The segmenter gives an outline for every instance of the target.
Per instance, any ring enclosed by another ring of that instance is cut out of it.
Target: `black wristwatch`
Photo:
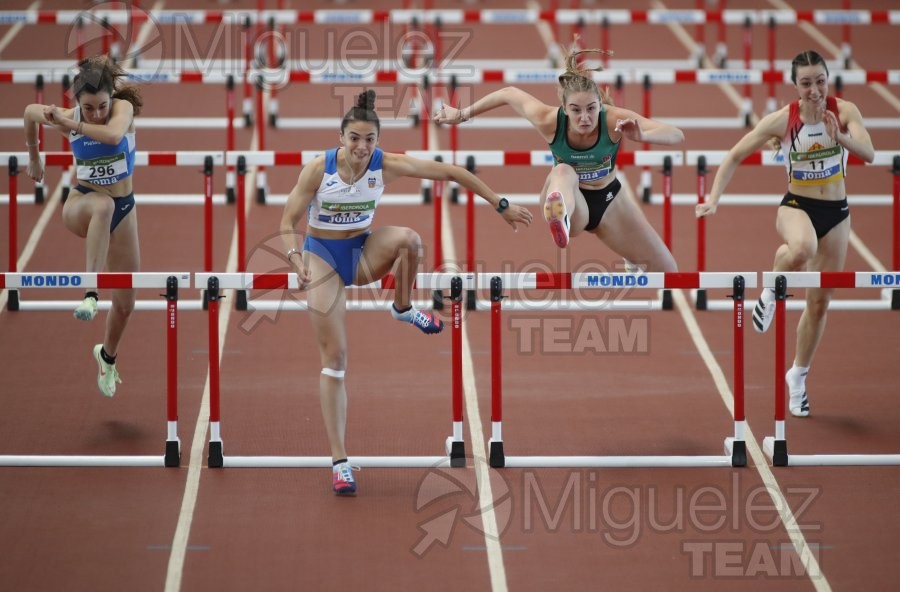
[[[509,201],[505,198],[501,198],[498,203],[498,205],[495,210],[499,213],[503,213],[509,206]]]

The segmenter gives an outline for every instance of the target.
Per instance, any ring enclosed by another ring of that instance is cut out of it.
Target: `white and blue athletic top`
[[[101,143],[85,135],[80,135],[73,131],[69,135],[69,140],[77,169],[76,176],[78,180],[87,181],[95,185],[105,186],[114,184],[132,175],[134,170],[136,148],[135,135],[134,131],[127,132],[119,143],[115,145]],[[74,111],[74,121],[81,122],[81,109],[76,107]]]
[[[360,179],[351,185],[344,182],[338,174],[337,157],[337,148],[326,151],[324,172],[321,184],[308,208],[308,224],[316,229],[335,230],[352,230],[369,228],[374,218],[375,212],[384,190],[382,173],[383,151],[377,148],[373,152],[365,172]]]

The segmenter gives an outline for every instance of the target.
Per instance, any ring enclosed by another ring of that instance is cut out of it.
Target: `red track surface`
[[[368,469],[358,474],[362,493],[355,499],[336,499],[323,469],[207,469],[204,431],[195,439],[207,375],[206,314],[182,311],[179,321],[180,469],[0,468],[0,590],[511,590],[584,589],[621,590],[892,589],[896,586],[900,473],[894,468],[776,468],[756,465],[735,469],[489,469],[499,541],[485,536],[476,490],[476,460],[462,470]],[[732,434],[732,421],[683,318],[694,316],[716,362],[731,377],[732,328],[727,312],[507,314],[504,342],[505,439],[507,455],[569,455],[720,454],[722,437]],[[97,395],[89,347],[102,338],[103,319],[82,326],[68,312],[14,313],[0,312],[0,356],[8,362],[0,379],[0,454],[161,454],[165,433],[165,333],[162,313],[136,312],[123,342],[120,369],[125,381],[113,401]],[[326,456],[328,452],[318,404],[318,355],[304,313],[231,313],[222,347],[222,432],[226,455]],[[450,426],[449,334],[427,340],[378,313],[349,313],[350,455],[440,455]],[[790,453],[898,453],[897,312],[833,312],[810,377],[813,417],[786,421]],[[482,207],[477,214],[477,263],[481,271],[615,269],[621,262],[597,241],[581,238],[561,257],[540,222],[516,234]],[[728,206],[727,198],[709,226],[708,270],[768,270],[777,244],[773,208]],[[143,206],[139,209],[144,271],[202,271],[201,208]],[[515,322],[535,318],[557,319],[570,327],[646,320],[649,334],[647,353],[580,351],[533,351]],[[333,117],[334,131],[266,130],[267,149],[322,149],[336,144],[338,120],[355,88],[298,85],[279,92],[281,117]],[[487,313],[474,312],[464,319],[478,409],[467,409],[465,437],[468,455],[490,437],[490,325]],[[756,443],[773,433],[773,336],[747,333],[746,417]],[[534,26],[466,25],[455,30],[470,34],[459,59],[540,59],[545,48]],[[146,117],[224,115],[222,88],[187,85],[146,87]],[[654,90],[654,116],[730,116],[738,111],[714,86],[673,85]],[[611,32],[612,47],[622,59],[688,58],[688,52],[666,26],[636,25]],[[84,244],[64,230],[57,210],[36,243],[26,271],[80,270]],[[249,271],[279,271],[277,228],[282,208],[252,204],[248,216]],[[18,33],[0,55],[1,60],[65,58],[64,27],[43,26]],[[146,129],[139,132],[139,150],[221,150],[225,132]],[[884,25],[854,29],[854,56],[866,70],[889,69],[897,29]],[[880,262],[890,267],[890,218],[881,208],[855,207],[852,228]],[[185,168],[153,168],[136,172],[137,193],[201,193],[201,175]],[[545,149],[532,131],[473,131],[462,126],[459,146],[474,149]],[[785,497],[823,574],[812,578],[796,563],[790,535],[774,510],[769,492]],[[536,193],[546,171],[520,167],[479,172],[500,193]],[[732,192],[778,195],[785,189],[780,169],[744,166],[730,186]],[[675,208],[674,253],[683,271],[696,268],[692,208]],[[431,210],[425,206],[382,207],[378,223],[410,225],[432,246]],[[214,270],[226,270],[234,226],[233,205],[215,209]],[[851,195],[891,192],[886,168],[854,167],[848,185]],[[865,85],[844,90],[867,117],[898,117],[897,109]],[[309,58],[332,57],[347,27],[304,30]],[[777,36],[780,60],[811,47],[832,54],[800,27],[788,27]],[[742,132],[691,130],[683,149],[726,150]],[[3,117],[17,117],[34,93],[23,85],[4,85]],[[20,206],[20,253],[46,208],[60,208],[53,198],[45,206]],[[419,130],[386,130],[381,145],[387,150],[420,149]],[[406,88],[379,86],[381,116],[402,112]],[[464,259],[464,208],[449,208],[456,261]],[[270,192],[288,193],[298,170],[269,170]],[[675,172],[674,192],[695,192],[695,174],[686,166]],[[873,130],[876,150],[899,149],[894,131]],[[21,150],[21,131],[0,131],[0,150]],[[191,30],[199,48],[214,47],[215,26]],[[870,264],[851,246],[847,270],[870,270]],[[765,59],[765,31],[754,32],[754,59]],[[741,56],[739,29],[728,32],[730,56]],[[497,86],[461,90],[463,105]],[[640,88],[628,86],[626,104],[640,110]],[[348,7],[397,8],[400,2],[356,2]],[[661,207],[643,206],[652,224],[661,229]],[[240,130],[236,148],[251,149],[252,130]],[[150,52],[172,51],[176,38],[164,27],[165,42]],[[390,193],[415,193],[418,184],[399,181]],[[789,313],[789,357],[798,313]],[[765,88],[754,90],[756,113],[764,106]],[[818,30],[839,44],[839,26]],[[48,198],[59,183],[56,171],[48,175]],[[72,8],[69,2],[43,2],[41,8]],[[552,102],[550,86],[531,89]],[[635,187],[639,171],[625,170],[626,179]],[[790,100],[792,89],[781,86],[778,100]],[[58,150],[60,141],[47,132],[49,149]],[[471,433],[475,411],[484,433]],[[165,3],[167,9],[190,6],[184,0]],[[853,8],[883,8],[878,2],[858,3]],[[218,170],[215,191],[223,192],[224,176]],[[328,7],[329,3],[307,2],[303,9]],[[6,228],[6,207],[0,209],[0,227]],[[757,1],[741,8],[773,8]],[[694,8],[683,0],[669,8]],[[26,196],[32,184],[19,177]],[[512,0],[493,5],[522,7]]]

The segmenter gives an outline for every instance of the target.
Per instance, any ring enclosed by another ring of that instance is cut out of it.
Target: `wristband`
[[[302,251],[295,247],[288,250],[288,251],[286,255],[287,260],[290,261],[291,256],[294,254],[301,254],[302,256]]]

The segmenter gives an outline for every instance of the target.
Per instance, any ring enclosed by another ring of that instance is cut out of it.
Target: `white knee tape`
[[[344,379],[345,371],[341,370],[335,370],[328,368],[323,368],[320,373],[337,379]]]

